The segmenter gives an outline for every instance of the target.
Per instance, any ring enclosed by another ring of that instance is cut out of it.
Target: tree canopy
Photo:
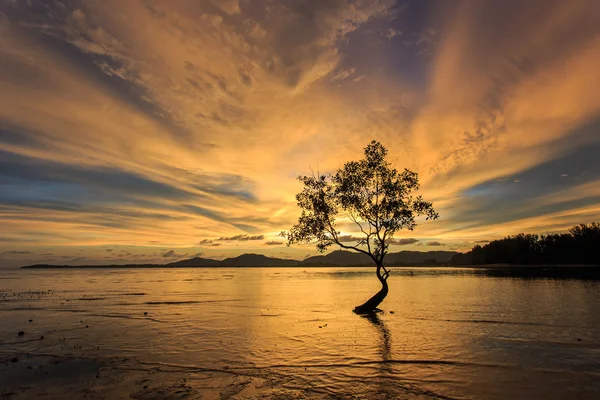
[[[413,230],[417,224],[416,217],[423,216],[427,219],[437,219],[438,215],[431,203],[414,194],[419,188],[418,173],[406,169],[399,171],[386,160],[387,149],[377,141],[373,141],[364,148],[364,159],[348,162],[334,174],[303,176],[297,177],[303,184],[303,190],[295,196],[301,213],[297,223],[287,232],[282,232],[282,236],[286,237],[289,245],[299,243],[315,243],[318,250],[322,252],[332,245],[369,255],[377,265],[382,265],[391,240],[398,231],[404,229]],[[343,237],[336,225],[342,219],[351,221],[362,234],[349,241]]]

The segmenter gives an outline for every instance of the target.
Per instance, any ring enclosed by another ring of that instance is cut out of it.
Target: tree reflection
[[[393,394],[393,378],[391,348],[391,333],[383,320],[379,316],[376,312],[371,314],[361,315],[364,318],[370,322],[377,330],[379,334],[379,351],[381,359],[377,376],[379,390],[379,394],[385,396],[382,398],[389,399],[395,398]]]

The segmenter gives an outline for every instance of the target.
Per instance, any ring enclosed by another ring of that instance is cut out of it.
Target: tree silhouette
[[[471,251],[463,254],[459,253],[453,256],[451,263],[456,264],[480,265],[485,264],[557,264],[585,264],[600,265],[600,223],[594,222],[590,224],[581,224],[570,229],[568,233],[542,235],[526,234],[520,234],[493,241],[483,246],[476,245]]]
[[[432,204],[413,194],[419,188],[418,174],[407,169],[399,172],[386,161],[387,149],[377,141],[373,141],[364,148],[364,160],[348,162],[333,175],[303,176],[298,177],[305,187],[296,197],[297,202],[302,211],[297,223],[289,231],[280,233],[287,238],[288,245],[315,242],[319,252],[323,252],[332,245],[368,255],[376,265],[376,275],[382,286],[381,290],[363,304],[353,310],[359,314],[366,314],[374,312],[387,295],[389,271],[385,268],[383,263],[389,244],[395,233],[402,229],[414,230],[416,223],[416,217],[423,215],[428,219],[437,219],[438,215],[433,208]],[[362,234],[354,240],[354,245],[345,242],[335,225],[338,219],[347,219],[355,224]]]

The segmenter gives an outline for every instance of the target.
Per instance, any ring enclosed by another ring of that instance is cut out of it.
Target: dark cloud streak
[[[240,234],[235,236],[227,237],[221,237],[214,240],[221,241],[251,241],[262,240],[264,239],[264,235],[258,235],[250,236],[246,234]]]

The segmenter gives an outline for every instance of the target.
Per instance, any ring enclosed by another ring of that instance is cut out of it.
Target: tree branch
[[[341,242],[339,240],[337,233],[332,224],[330,219],[328,218],[327,217],[327,222],[330,228],[329,232],[332,236],[333,242],[335,243],[342,248],[347,249],[353,250],[360,253],[364,254],[368,256],[377,264],[377,259],[371,253],[361,249],[355,246],[349,246],[345,245]]]
[[[356,218],[350,210],[349,215],[349,217],[355,224],[359,226],[359,228],[361,231],[366,237],[367,250],[369,254],[373,254],[372,253],[370,242],[370,238],[372,234],[371,231],[371,227],[369,233],[366,232],[360,223]]]

